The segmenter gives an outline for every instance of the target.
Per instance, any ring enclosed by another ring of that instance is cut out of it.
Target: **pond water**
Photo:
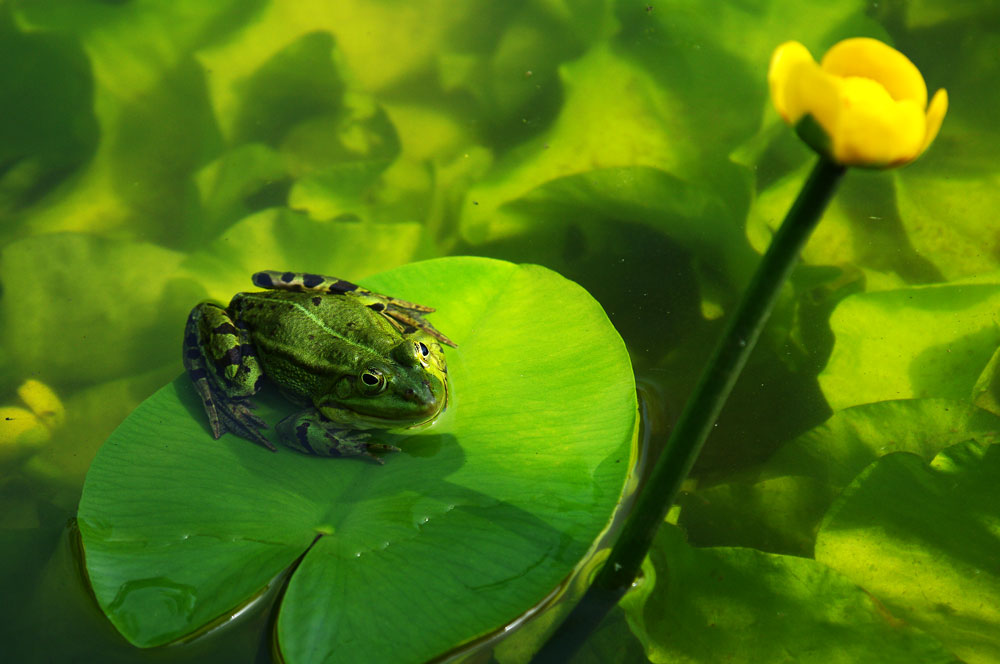
[[[282,583],[230,623],[187,643],[139,650],[117,632],[88,588],[75,520],[87,472],[104,442],[137,406],[182,373],[181,334],[189,310],[205,298],[224,304],[263,269],[316,271],[359,282],[417,261],[463,255],[545,266],[587,289],[625,342],[595,333],[607,321],[576,292],[519,275],[513,292],[465,295],[479,318],[441,306],[433,316],[471,339],[451,378],[495,379],[494,395],[509,426],[546,399],[537,385],[514,382],[519,369],[564,356],[546,375],[573,396],[554,423],[625,409],[619,429],[632,422],[629,401],[609,404],[612,377],[635,372],[654,458],[697,381],[723,326],[816,158],[770,107],[767,78],[770,54],[782,41],[801,41],[817,57],[842,38],[872,36],[903,51],[923,73],[929,92],[947,88],[951,104],[939,137],[918,161],[897,171],[851,169],[808,246],[645,566],[643,581],[581,649],[577,662],[770,661],[776,651],[829,659],[840,628],[867,661],[1000,661],[1000,619],[982,608],[1000,600],[998,466],[993,440],[999,428],[1000,236],[996,114],[1000,88],[996,3],[840,0],[808,6],[790,0],[634,2],[625,0],[373,0],[129,1],[11,0],[0,5],[0,575],[2,642],[12,661],[275,662],[272,640]],[[448,435],[426,438],[407,458],[453,459],[453,466],[428,466],[462,501],[524,522],[526,531],[573,544],[548,548],[537,564],[562,579],[590,546],[577,535],[594,536],[611,519],[618,492],[626,489],[627,441],[614,439],[602,451],[563,429],[545,433],[554,484],[574,461],[587,471],[581,492],[541,517],[478,474],[473,498],[459,473],[478,469],[474,445],[447,457]],[[523,662],[544,639],[544,618],[512,640],[478,652],[476,661]],[[464,637],[483,638],[544,598],[556,583],[512,600],[505,619]],[[472,352],[483,329],[501,334],[493,353]],[[456,418],[480,395],[458,387],[451,410]],[[470,287],[470,277],[426,285],[430,293]],[[524,462],[526,476],[543,485],[547,467]],[[916,603],[906,599],[930,577],[935,590]],[[517,449],[498,468],[523,465]],[[416,496],[412,509],[437,514]]]

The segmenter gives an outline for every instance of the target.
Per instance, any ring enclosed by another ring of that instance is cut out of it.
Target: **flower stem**
[[[674,428],[606,561],[579,602],[532,660],[532,664],[567,661],[627,591],[634,579],[659,527],[673,503],[682,482],[687,476],[749,356],[769,316],[783,285],[797,262],[799,253],[820,219],[846,168],[821,157],[774,237],[737,309],[732,316],[699,382]]]

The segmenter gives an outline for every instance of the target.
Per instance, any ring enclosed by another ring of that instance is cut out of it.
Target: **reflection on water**
[[[192,616],[196,602],[196,589],[192,586],[176,583],[164,577],[131,580],[122,585],[110,606],[122,622],[122,628],[127,629],[132,633],[140,633],[143,638],[154,639],[162,633],[168,633],[186,624]],[[141,632],[139,627],[150,624],[145,620],[138,620],[135,611],[152,612],[155,616],[155,626],[162,628],[162,632],[152,634]]]

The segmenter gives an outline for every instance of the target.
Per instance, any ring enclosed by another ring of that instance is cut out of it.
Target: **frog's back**
[[[374,354],[382,357],[400,341],[401,334],[383,315],[349,295],[320,294],[289,291],[267,291],[251,293],[241,293],[234,297],[230,307],[246,325],[258,347],[278,344],[289,347],[298,346],[302,352],[308,352],[302,341],[310,342],[313,349],[329,351],[333,345],[344,345],[360,355]]]

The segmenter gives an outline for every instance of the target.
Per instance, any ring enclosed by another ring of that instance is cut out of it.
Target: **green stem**
[[[763,257],[751,282],[670,436],[606,561],[579,602],[534,658],[532,664],[567,661],[630,587],[661,523],[674,501],[681,484],[690,471],[766,322],[783,285],[797,262],[799,252],[812,233],[845,171],[844,167],[820,158]]]

